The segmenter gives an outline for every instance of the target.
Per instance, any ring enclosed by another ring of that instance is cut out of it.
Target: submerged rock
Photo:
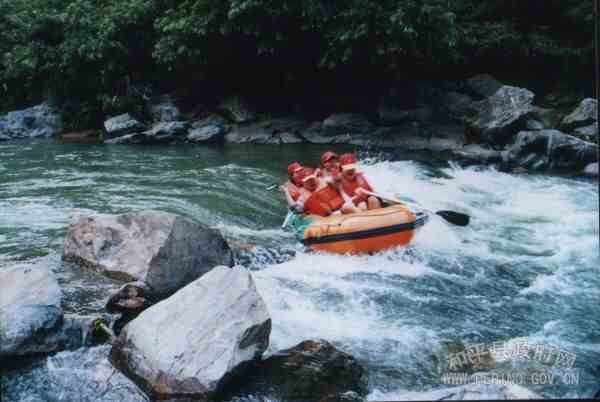
[[[63,129],[63,124],[62,119],[59,113],[47,104],[45,103],[26,109],[17,111],[13,111],[1,116],[0,117],[0,140],[4,140],[30,138],[46,138],[55,136],[61,133]]]
[[[582,127],[589,126],[596,122],[597,114],[597,103],[595,99],[587,98],[582,101],[575,110],[574,110],[562,120],[561,129],[567,131],[571,131],[577,128]]]
[[[534,109],[532,103],[535,95],[530,91],[526,89],[509,86],[503,86],[491,96],[481,101],[472,104],[476,111],[475,115],[468,119],[468,129],[469,135],[479,141],[490,144],[503,145],[510,143],[519,129],[525,124],[525,121]]]
[[[532,170],[566,170],[581,171],[589,164],[597,161],[597,145],[579,139],[556,130],[541,130],[537,131],[523,131],[518,134],[515,142],[503,155],[503,163],[511,167],[521,167]]]
[[[216,265],[233,265],[232,254],[226,242],[218,231],[178,215],[159,211],[148,210],[117,215],[97,215],[82,217],[69,226],[64,243],[63,259],[95,270],[115,279],[126,281],[142,281],[151,289],[154,296],[160,298],[167,296],[208,272]]]
[[[129,114],[123,114],[108,119],[104,122],[104,126],[107,133],[109,137],[118,137],[133,133],[141,132],[145,129],[144,125]]]
[[[280,400],[322,401],[332,401],[355,400],[365,394],[364,370],[354,357],[337,349],[327,341],[321,340],[307,340],[291,348],[280,351],[269,357],[253,365],[246,376],[237,382],[234,393],[241,394],[257,394]]]
[[[62,349],[65,339],[62,335],[62,329],[64,317],[61,306],[62,294],[54,274],[48,270],[40,267],[20,265],[0,270],[0,360],[13,356],[20,356],[47,353]]]
[[[146,310],[123,329],[111,352],[112,363],[142,387],[148,394],[157,399],[180,398],[209,399],[222,389],[232,377],[243,372],[250,362],[260,358],[268,345],[271,328],[271,320],[265,304],[258,292],[249,271],[239,266],[231,268],[220,266],[185,287],[167,299]]]

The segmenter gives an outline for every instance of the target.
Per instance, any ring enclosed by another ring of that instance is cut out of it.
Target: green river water
[[[600,387],[600,260],[598,244],[598,182],[572,177],[505,174],[490,168],[462,167],[429,154],[397,153],[359,150],[363,170],[380,192],[409,196],[431,209],[453,209],[471,214],[471,224],[465,228],[454,227],[435,217],[420,231],[412,247],[368,256],[348,257],[307,252],[280,226],[287,208],[278,192],[265,192],[266,185],[284,180],[286,164],[293,159],[315,164],[324,148],[317,146],[232,146],[217,147],[167,146],[145,147],[67,144],[52,140],[0,143],[0,269],[20,263],[56,271],[65,295],[65,313],[83,316],[101,313],[109,293],[120,284],[61,262],[62,243],[68,223],[80,213],[119,213],[143,209],[157,209],[178,213],[220,229],[228,239],[257,245],[254,251],[239,256],[238,262],[251,269],[259,290],[267,304],[273,320],[270,353],[308,339],[323,338],[355,356],[368,371],[369,400],[394,400],[409,392],[441,388],[450,353],[459,345],[496,342],[550,345],[576,356],[572,370],[515,359],[499,364],[495,371],[540,369],[563,377],[566,371],[578,376],[575,384],[557,380],[553,386],[529,384],[523,386],[546,398],[591,397]],[[6,369],[3,374],[3,401],[74,400],[104,401],[95,378],[98,361],[105,361],[109,348],[102,346],[55,354]],[[139,401],[126,386],[118,400]]]

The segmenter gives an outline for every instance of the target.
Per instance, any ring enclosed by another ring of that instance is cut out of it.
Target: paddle
[[[431,214],[435,214],[443,218],[448,222],[458,226],[468,226],[470,219],[469,215],[454,211],[443,210],[435,212],[421,207],[410,202],[405,202],[392,198],[387,197],[380,194],[368,191],[363,190],[366,194],[374,196],[380,198],[385,201],[396,204],[403,204],[415,207],[420,209]]]

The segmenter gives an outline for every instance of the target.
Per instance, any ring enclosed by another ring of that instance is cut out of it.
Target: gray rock
[[[541,130],[545,128],[545,125],[541,122],[537,120],[533,119],[527,119],[525,123],[525,128],[528,130],[534,131],[535,130]]]
[[[188,141],[198,143],[208,143],[221,142],[225,139],[226,130],[223,126],[215,125],[210,125],[191,129],[186,137]]]
[[[597,162],[589,164],[585,167],[584,172],[585,175],[593,177],[598,177],[599,175],[599,163]]]
[[[428,122],[432,120],[433,116],[433,112],[430,108],[425,106],[417,109],[401,109],[385,104],[381,104],[378,109],[378,114],[379,120],[382,125],[393,125],[398,123],[415,121]]]
[[[473,77],[466,81],[466,88],[476,95],[483,98],[487,98],[492,96],[504,85],[489,74],[481,74]]]
[[[48,353],[61,349],[61,328],[63,324],[63,313],[61,307],[62,294],[54,274],[48,270],[35,266],[18,265],[0,270],[0,360],[12,356],[18,356]]]
[[[405,401],[427,401],[450,400],[501,400],[524,399],[541,399],[540,396],[524,387],[515,384],[503,385],[470,384],[465,386],[454,387],[422,392],[399,392],[394,394],[393,399]]]
[[[154,103],[150,106],[150,110],[154,121],[163,122],[171,122],[180,121],[182,116],[180,110],[176,105],[173,99],[168,96],[162,96],[157,98]]]
[[[550,109],[534,106],[531,114],[531,118],[534,119],[542,124],[544,129],[550,129],[558,126],[560,123],[563,114],[559,111],[554,109]]]
[[[47,385],[44,389],[44,401],[67,402],[75,401],[82,402],[113,402],[117,401],[140,402],[149,402],[149,399],[140,388],[135,385],[132,381],[112,366],[108,358],[110,351],[110,345],[103,345],[91,348],[83,348],[74,351],[62,352],[48,358],[45,368],[47,379]]]
[[[365,371],[353,356],[339,350],[325,340],[307,340],[291,348],[280,351],[253,365],[246,376],[237,384],[234,394],[247,394],[258,395],[277,400],[326,401],[357,400],[355,398],[366,394]]]
[[[351,142],[353,137],[351,134],[347,133],[342,134],[333,136],[324,134],[321,122],[315,122],[308,126],[305,130],[301,131],[300,136],[306,141],[310,143],[317,144],[347,144]]]
[[[187,132],[188,127],[188,123],[184,121],[174,121],[168,122],[159,123],[153,126],[152,129],[146,132],[147,136],[158,143],[163,142],[167,142],[171,141],[176,140]]]
[[[278,134],[279,142],[282,144],[291,144],[302,143],[306,140],[298,134],[294,132],[283,132]]]
[[[480,141],[491,144],[504,145],[510,143],[519,129],[524,125],[525,121],[534,109],[532,103],[535,95],[530,91],[526,89],[508,86],[503,86],[495,92],[496,93],[486,99],[473,104],[477,112],[472,118],[468,119],[468,129],[470,136]]]
[[[330,116],[323,121],[321,128],[322,135],[327,136],[335,136],[347,134],[351,136],[365,134],[367,134],[372,131],[374,127],[372,123],[364,116],[350,113],[343,113],[341,114],[335,114]]]
[[[257,116],[250,108],[246,102],[240,97],[235,96],[225,100],[219,104],[218,109],[222,111],[235,123],[247,123],[256,120]]]
[[[226,242],[218,231],[175,214],[158,211],[143,211],[116,215],[98,215],[82,217],[69,226],[64,243],[63,259],[93,269],[116,279],[126,281],[141,281],[148,285],[157,298],[162,298],[172,293],[208,272],[216,265],[232,265],[232,254]]]
[[[487,147],[477,144],[471,144],[452,152],[455,156],[463,161],[468,163],[481,164],[489,164],[498,163],[502,161],[502,152],[497,150],[491,149]]]
[[[62,119],[59,113],[45,103],[23,110],[10,112],[0,117],[0,140],[4,140],[30,138],[46,138],[55,136],[61,133],[63,129],[63,124]]]
[[[117,137],[122,136],[127,134],[139,132],[145,130],[145,125],[138,121],[134,117],[127,113],[107,119],[104,123],[105,130],[109,137]]]
[[[573,131],[575,135],[585,137],[591,138],[597,136],[598,130],[598,125],[599,124],[595,123],[593,125],[582,127],[577,128]]]
[[[579,139],[556,130],[541,130],[537,131],[523,131],[518,134],[515,143],[503,153],[503,164],[512,167],[520,167],[532,170],[564,170],[581,171],[589,164],[597,161],[597,145]]]
[[[154,143],[153,139],[146,133],[137,133],[129,134],[114,138],[110,139],[104,141],[105,144],[133,144],[137,145],[144,144],[150,144]]]
[[[304,120],[292,117],[283,117],[277,118],[269,119],[247,125],[239,126],[235,127],[232,131],[226,134],[225,138],[227,142],[236,143],[273,144],[290,143],[303,142],[303,137],[299,134],[308,124]]]
[[[139,385],[152,397],[157,399],[180,398],[209,399],[222,389],[231,378],[243,372],[251,362],[260,359],[268,344],[271,327],[271,321],[265,304],[256,289],[250,273],[242,267],[229,268],[220,266],[188,285],[170,297],[146,310],[124,328],[111,351],[111,359],[114,365]]]
[[[562,120],[561,129],[567,131],[571,131],[577,128],[591,125],[596,122],[597,104],[596,99],[588,98],[582,101],[575,110],[574,110]]]

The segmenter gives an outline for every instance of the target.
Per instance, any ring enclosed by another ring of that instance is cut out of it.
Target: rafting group
[[[315,169],[296,162],[291,163],[288,167],[288,181],[279,188],[285,195],[288,206],[294,213],[306,213],[323,217],[338,214],[350,214],[362,211],[382,208],[382,201],[375,196],[368,194],[374,190],[362,173],[358,170],[356,156],[351,153],[346,153],[339,156],[334,152],[328,151],[321,156],[320,167]]]
[[[368,254],[410,244],[417,230],[425,224],[431,214],[439,215],[448,222],[460,226],[466,226],[470,220],[468,215],[453,211],[430,211],[412,203],[383,196],[375,191],[363,173],[359,170],[356,157],[351,153],[346,153],[339,156],[330,150],[321,155],[319,168],[314,168],[294,162],[287,166],[288,180],[279,188],[285,196],[290,211],[284,223],[284,227],[291,227],[299,241],[312,250],[341,254]]]

